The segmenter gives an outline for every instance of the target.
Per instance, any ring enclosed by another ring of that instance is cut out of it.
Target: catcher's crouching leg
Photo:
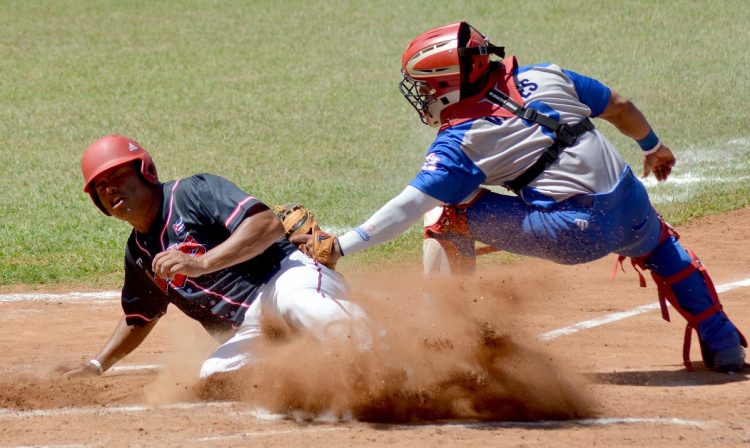
[[[650,270],[653,278],[656,282],[664,320],[670,320],[665,301],[669,302],[687,321],[683,351],[683,359],[688,370],[693,370],[689,359],[690,339],[693,328],[697,331],[704,363],[709,367],[724,371],[736,371],[743,368],[745,360],[745,351],[743,347],[747,347],[747,342],[742,334],[730,320],[722,308],[717,292],[705,267],[691,250],[683,248],[678,241],[679,235],[662,219],[662,232],[659,244],[652,252],[632,260],[634,265]]]
[[[424,215],[423,265],[425,274],[451,274],[466,275],[474,273],[476,266],[476,256],[475,241],[469,229],[466,214],[466,209],[488,190],[479,188],[466,202],[458,205],[443,205],[435,208]]]

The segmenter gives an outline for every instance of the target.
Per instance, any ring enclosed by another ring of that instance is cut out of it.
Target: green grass
[[[136,138],[152,153],[163,180],[205,171],[224,175],[268,203],[301,202],[312,208],[326,225],[342,228],[357,225],[406,185],[418,169],[434,132],[420,123],[397,89],[401,51],[413,36],[434,26],[465,18],[525,63],[549,61],[597,78],[635,101],[679,158],[674,178],[693,178],[695,182],[649,186],[658,207],[674,223],[747,205],[749,136],[750,10],[745,1],[478,1],[201,1],[0,1],[0,165],[4,171],[0,181],[0,285],[117,282],[128,225],[102,216],[83,192],[78,162],[86,145],[106,133],[119,132]],[[347,264],[419,258],[421,229],[417,226],[389,244],[344,259]],[[639,170],[638,148],[604,123],[601,128]]]

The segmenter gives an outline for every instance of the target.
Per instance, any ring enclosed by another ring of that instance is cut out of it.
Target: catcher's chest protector
[[[457,104],[446,109],[443,113],[443,123],[441,130],[481,117],[498,117],[506,119],[514,117],[513,113],[485,99],[488,91],[492,89],[499,89],[509,96],[516,103],[523,106],[524,102],[518,90],[513,74],[517,66],[517,61],[514,55],[503,61],[500,69],[493,70],[489,75],[485,88],[479,93],[469,98],[463,99]]]

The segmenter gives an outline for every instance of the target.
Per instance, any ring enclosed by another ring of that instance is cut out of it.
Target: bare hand
[[[662,144],[657,151],[644,157],[642,178],[648,177],[652,172],[658,181],[666,181],[672,169],[676,162],[676,160],[670,149],[666,145]]]
[[[86,363],[69,363],[57,366],[52,370],[56,374],[60,374],[64,378],[69,380],[75,377],[87,377],[98,376],[100,375],[98,369],[93,365]]]
[[[152,264],[152,269],[155,274],[164,279],[171,279],[177,274],[181,274],[190,277],[197,277],[205,274],[209,272],[201,262],[201,257],[188,255],[176,249],[171,249],[158,253],[154,258]]]
[[[294,235],[290,238],[290,242],[297,246],[298,249],[307,255],[312,256],[313,250],[313,238],[312,234],[297,234],[299,235]]]

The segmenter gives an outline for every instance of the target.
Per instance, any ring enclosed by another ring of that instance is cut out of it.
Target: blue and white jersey
[[[490,116],[472,119],[442,130],[428,150],[421,170],[411,183],[413,187],[446,203],[459,204],[481,185],[500,186],[518,176],[531,166],[554,141],[554,133],[540,125],[514,116],[507,118]],[[541,64],[517,68],[514,72],[514,81],[526,108],[534,109],[562,123],[574,124],[587,117],[596,117],[604,111],[610,99],[610,89],[598,81],[551,64]],[[582,134],[574,146],[564,149],[557,160],[528,185],[533,189],[558,201],[580,194],[602,193],[610,191],[616,184],[626,165],[618,151],[598,130]]]

